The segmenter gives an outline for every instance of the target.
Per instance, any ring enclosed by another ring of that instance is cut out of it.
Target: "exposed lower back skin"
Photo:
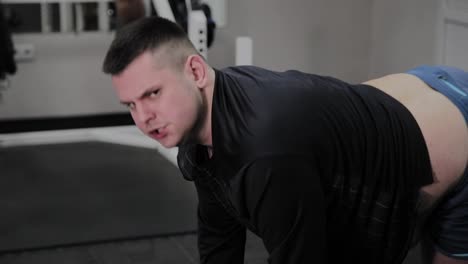
[[[402,73],[390,75],[377,79],[369,81],[365,83],[379,89],[393,97],[403,104],[412,114],[416,120],[422,132],[427,145],[433,171],[434,183],[424,187],[420,190],[433,198],[429,203],[433,205],[445,193],[459,181],[468,164],[468,127],[462,114],[458,108],[445,96],[430,87],[417,77],[409,74]],[[433,248],[428,240],[424,245],[423,258],[427,260],[423,263],[442,264],[468,264],[468,260],[460,260],[447,257]]]
[[[369,81],[365,83],[375,87],[388,94],[403,104],[412,114],[416,120],[422,132],[427,145],[434,174],[434,183],[422,189],[436,199],[444,193],[460,179],[468,164],[468,128],[465,120],[459,109],[445,96],[430,87],[417,77],[409,74],[402,73],[385,76],[381,78]]]

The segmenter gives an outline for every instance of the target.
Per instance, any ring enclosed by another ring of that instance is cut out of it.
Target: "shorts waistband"
[[[418,77],[431,87],[444,95],[456,105],[462,113],[467,123],[468,123],[468,73],[460,69],[446,66],[420,66],[406,72]]]

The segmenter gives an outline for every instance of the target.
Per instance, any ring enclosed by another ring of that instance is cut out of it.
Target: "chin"
[[[165,144],[161,143],[161,145],[165,146],[163,147],[170,149],[168,148],[172,148],[178,146],[177,144]]]
[[[179,144],[179,142],[172,140],[166,140],[164,141],[159,141],[160,144],[166,148],[170,148],[177,147]]]
[[[158,143],[160,143],[163,147],[168,148],[174,147],[172,146],[174,145],[168,142],[164,142],[158,141]]]

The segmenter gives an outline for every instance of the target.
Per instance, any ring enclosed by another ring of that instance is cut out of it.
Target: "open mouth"
[[[155,129],[149,132],[151,133],[149,134],[154,135],[159,135],[160,133],[160,129]]]
[[[164,137],[167,134],[164,132],[164,128],[157,128],[159,129],[155,129],[149,132],[150,136],[156,139],[160,139]]]

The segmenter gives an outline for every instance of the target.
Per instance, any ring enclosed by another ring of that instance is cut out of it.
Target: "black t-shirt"
[[[297,71],[275,72],[252,66],[244,66],[216,70],[216,75],[212,114],[213,157],[209,160],[200,156],[204,151],[202,146],[182,146],[179,150],[179,167],[185,177],[195,181],[199,197],[199,246],[202,263],[243,263],[245,235],[245,227],[261,237],[270,255],[269,263],[399,263],[404,257],[409,244],[414,226],[415,206],[420,187],[432,181],[430,162],[423,136],[410,112],[396,100],[379,90],[367,85],[352,85],[330,77],[308,74]]]

